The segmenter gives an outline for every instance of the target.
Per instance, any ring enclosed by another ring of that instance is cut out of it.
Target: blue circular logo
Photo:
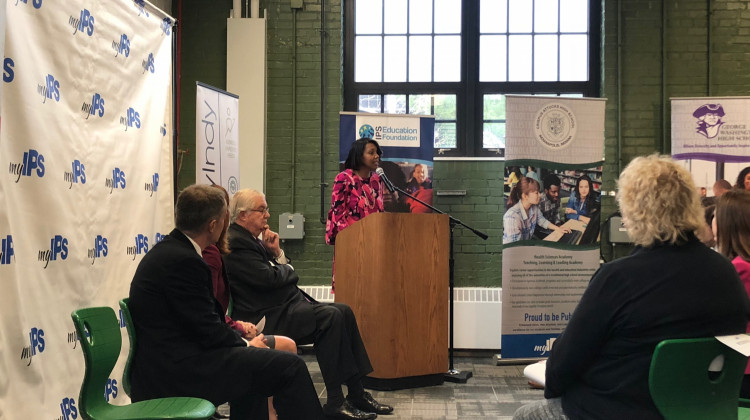
[[[366,138],[371,139],[374,137],[375,131],[374,133],[374,129],[371,125],[367,124],[363,124],[359,129],[358,133],[360,138]]]

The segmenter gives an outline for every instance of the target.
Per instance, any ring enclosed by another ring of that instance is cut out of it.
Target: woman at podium
[[[367,138],[362,138],[353,142],[344,165],[344,170],[337,175],[334,181],[330,209],[327,216],[325,242],[330,245],[335,244],[335,238],[340,231],[370,214],[384,211],[383,196],[383,186],[379,177],[374,171],[378,168],[383,151],[375,140]],[[335,255],[334,257],[334,272],[332,280],[332,288],[335,288]]]

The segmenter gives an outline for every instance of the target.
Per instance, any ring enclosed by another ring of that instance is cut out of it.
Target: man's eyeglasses
[[[265,208],[253,209],[246,210],[248,211],[257,212],[263,214],[268,213],[270,216],[270,208],[266,207]]]

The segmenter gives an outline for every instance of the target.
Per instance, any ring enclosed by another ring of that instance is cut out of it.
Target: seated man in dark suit
[[[317,357],[328,394],[328,401],[322,410],[331,417],[345,419],[373,419],[378,415],[392,412],[392,407],[378,403],[362,387],[361,378],[373,370],[361,337],[354,314],[347,305],[338,303],[323,304],[306,297],[297,286],[299,278],[280,247],[278,234],[268,229],[267,220],[270,216],[264,194],[257,191],[245,189],[235,193],[230,204],[229,244],[231,251],[224,259],[234,303],[233,318],[256,323],[262,316],[266,317],[265,331],[271,334],[287,335],[299,344],[314,343]],[[348,396],[344,399],[342,384],[347,384]]]
[[[272,395],[279,419],[324,419],[323,413],[305,363],[296,355],[266,348],[261,334],[248,342],[227,325],[219,303],[213,295],[210,269],[201,256],[201,251],[219,238],[228,214],[225,199],[221,190],[202,185],[192,185],[179,194],[175,209],[175,229],[144,256],[135,273],[130,290],[130,307],[137,338],[131,376],[133,402],[162,397],[185,396],[204,398],[217,405],[228,401],[232,403],[231,418],[237,420],[268,418],[266,398]]]

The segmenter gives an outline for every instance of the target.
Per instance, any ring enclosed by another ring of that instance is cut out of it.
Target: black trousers
[[[162,397],[185,396],[204,398],[217,405],[227,402],[231,403],[231,420],[268,419],[267,397],[274,396],[274,405],[280,419],[310,419],[321,420],[325,418],[312,381],[304,361],[296,355],[274,350],[249,347],[233,347],[210,350],[200,355],[164,365],[157,369],[140,369],[134,365],[132,374],[133,384],[133,401]]]
[[[315,330],[312,335],[298,339],[293,337],[298,344],[314,344],[316,355],[326,387],[330,389],[335,389],[350,380],[360,378],[373,371],[373,369],[359,331],[355,316],[351,309],[348,305],[340,303],[313,303],[316,325]]]

